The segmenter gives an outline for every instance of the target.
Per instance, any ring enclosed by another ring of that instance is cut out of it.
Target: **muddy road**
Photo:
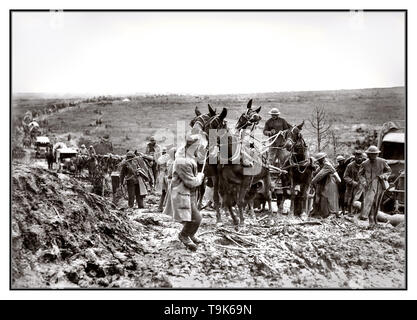
[[[169,217],[157,212],[158,195],[147,196],[146,209],[128,209],[125,199],[114,205],[110,199],[92,194],[88,182],[47,170],[35,164],[14,163],[12,167],[12,288],[19,288],[190,288],[194,287],[218,288],[405,288],[405,228],[403,224],[396,227],[381,223],[377,228],[369,230],[366,223],[352,219],[331,217],[325,220],[310,219],[306,221],[297,218],[278,215],[274,217],[274,225],[247,217],[246,224],[236,232],[226,217],[222,226],[215,226],[215,212],[203,211],[203,222],[198,234],[205,241],[196,252],[187,251],[176,237],[182,226]]]

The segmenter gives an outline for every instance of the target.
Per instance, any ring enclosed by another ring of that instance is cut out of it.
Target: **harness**
[[[206,123],[210,118],[210,114],[201,114],[192,120],[190,124],[194,128],[196,125],[200,127],[201,130],[204,130],[204,127]]]
[[[238,124],[242,119],[245,120],[240,126],[236,126],[236,130],[239,130],[246,129],[247,126],[250,125],[251,121],[250,121],[253,115],[256,114],[256,111],[251,109],[247,109],[247,111],[240,116],[238,120]],[[252,122],[253,126],[255,126],[258,123]],[[253,130],[254,127],[251,129]]]

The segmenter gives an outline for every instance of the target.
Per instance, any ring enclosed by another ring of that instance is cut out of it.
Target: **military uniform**
[[[200,242],[195,236],[196,233],[201,223],[202,217],[197,207],[197,187],[202,184],[204,176],[203,174],[198,174],[196,161],[192,157],[180,156],[174,162],[172,168],[172,179],[167,196],[166,207],[165,205],[164,213],[172,216],[174,220],[183,223],[184,226],[179,235],[179,239],[190,249],[195,250],[196,248],[195,244]]]
[[[353,207],[352,209],[353,200],[355,196],[359,191],[360,190],[359,181],[359,171],[361,167],[361,164],[357,164],[354,160],[347,167],[343,176],[343,180],[345,181],[346,188],[345,192],[345,196],[344,200],[346,205],[349,212],[352,212]]]
[[[381,158],[377,157],[373,162],[369,159],[363,162],[359,171],[359,178],[361,183],[364,188],[364,201],[362,206],[361,219],[369,218],[370,223],[376,223],[376,218],[385,188],[383,186],[383,180],[387,180],[391,173],[391,169],[388,164],[386,160]]]
[[[151,143],[148,143],[146,149],[145,154],[149,155],[153,158],[152,163],[153,180],[156,182],[157,180],[158,170],[158,166],[157,161],[160,156],[160,152],[161,152],[160,146],[153,142],[149,142]]]
[[[158,209],[158,210],[162,212],[165,201],[166,195],[168,188],[168,169],[171,165],[172,167],[173,160],[169,154],[162,154],[157,161],[158,164],[160,169],[160,178],[161,192],[161,196]]]
[[[291,128],[291,126],[285,119],[281,118],[271,118],[266,121],[263,132],[263,134],[269,137],[274,135],[280,131],[286,130]],[[275,140],[274,144],[269,148],[269,160],[271,164],[275,164],[276,160],[278,156],[279,148],[278,140]],[[271,113],[274,114],[276,113]]]
[[[338,174],[341,179],[341,183],[338,183],[339,199],[339,207],[342,211],[344,213],[347,208],[347,206],[345,200],[346,184],[343,178],[347,167],[347,161],[344,157],[339,155],[336,160],[337,160],[338,164],[336,168],[336,170]]]
[[[144,198],[147,194],[147,191],[144,179],[146,179],[146,174],[143,169],[145,165],[142,159],[134,157],[133,152],[131,156],[130,154],[123,162],[121,166],[120,181],[122,186],[125,178],[127,182],[128,200],[128,204],[131,209],[134,205],[135,197],[139,208],[143,208],[144,204],[143,202]]]
[[[326,158],[324,162],[319,170],[312,180],[312,184],[315,185],[315,193],[314,214],[325,218],[332,214],[338,214],[339,210],[339,203],[338,188],[337,181],[334,175],[336,171],[331,164]]]

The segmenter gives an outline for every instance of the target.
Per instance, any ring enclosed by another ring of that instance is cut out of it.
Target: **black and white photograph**
[[[79,9],[37,10],[10,9],[10,289],[275,289],[363,289],[406,290],[407,282],[407,10],[83,10]]]

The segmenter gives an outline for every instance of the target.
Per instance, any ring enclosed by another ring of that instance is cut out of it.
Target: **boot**
[[[193,251],[196,251],[197,249],[196,243],[195,245],[188,236],[183,236],[182,233],[179,233],[178,238],[187,248]]]
[[[204,241],[198,238],[194,235],[189,237],[194,243],[198,245],[199,244],[205,243],[204,242]]]
[[[144,207],[144,197],[142,196],[140,196],[138,204],[138,208],[141,209],[145,208]]]

